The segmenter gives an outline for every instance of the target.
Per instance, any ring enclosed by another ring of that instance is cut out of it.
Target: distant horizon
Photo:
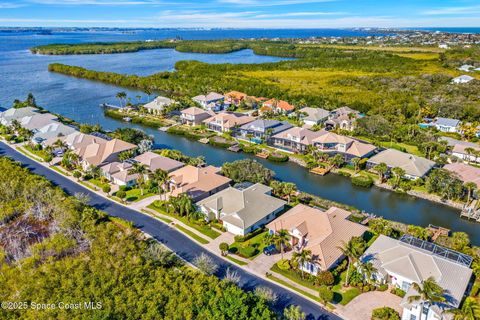
[[[479,27],[480,15],[480,5],[477,0],[402,0],[364,0],[360,1],[342,0],[203,0],[199,1],[185,0],[0,0],[0,25],[7,27],[32,27],[36,26],[53,27],[114,27],[121,26],[127,28],[253,28],[260,26],[267,29],[348,28],[362,27],[367,28],[439,28],[438,26],[445,28],[472,28]]]

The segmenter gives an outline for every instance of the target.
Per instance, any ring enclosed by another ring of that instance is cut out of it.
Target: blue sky
[[[474,0],[203,0],[199,1],[189,0],[0,0],[0,26],[99,26],[122,27],[207,27],[260,28],[330,28],[353,27],[480,27],[480,0]]]

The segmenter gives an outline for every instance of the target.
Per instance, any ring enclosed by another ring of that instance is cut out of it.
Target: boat
[[[131,122],[132,119],[129,117],[124,117],[123,120],[127,122]]]

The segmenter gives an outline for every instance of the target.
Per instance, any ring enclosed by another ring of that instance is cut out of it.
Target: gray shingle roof
[[[460,121],[460,120],[448,118],[444,118],[440,117],[436,119],[435,124],[441,126],[457,127],[459,125]]]
[[[434,166],[435,162],[432,161],[425,158],[406,153],[393,149],[387,149],[370,158],[368,162],[375,164],[384,163],[390,168],[399,167],[405,170],[406,174],[411,176],[422,177],[428,173]]]

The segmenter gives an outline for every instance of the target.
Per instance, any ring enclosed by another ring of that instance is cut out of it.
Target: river
[[[154,136],[156,143],[179,150],[191,156],[203,155],[210,164],[219,166],[228,161],[232,161],[252,156],[244,154],[238,154],[152,129],[125,123],[104,117],[100,104],[106,102],[116,104],[115,94],[121,90],[125,91],[134,100],[146,101],[147,97],[141,91],[125,90],[114,86],[47,72],[48,63],[59,62],[101,70],[144,75],[167,70],[173,70],[174,63],[181,60],[198,60],[210,63],[260,63],[280,61],[278,57],[257,56],[250,50],[243,50],[235,53],[214,55],[208,54],[180,53],[170,49],[162,49],[132,53],[105,55],[61,56],[43,56],[30,54],[27,48],[40,44],[55,43],[103,41],[122,41],[138,39],[155,39],[174,35],[162,33],[126,34],[108,33],[62,33],[45,36],[30,34],[0,34],[0,107],[8,108],[14,99],[24,99],[29,91],[35,95],[39,105],[80,122],[102,125],[104,128],[112,130],[119,127],[130,126],[139,128]],[[302,190],[332,200],[347,204],[357,208],[389,219],[411,224],[426,226],[430,223],[448,228],[454,231],[463,231],[469,234],[473,243],[480,246],[480,233],[476,232],[479,225],[460,218],[458,210],[422,199],[377,188],[366,189],[353,186],[348,178],[332,174],[322,177],[311,174],[305,169],[291,163],[278,164],[255,158],[274,171],[279,179],[293,182]],[[213,29],[210,34],[203,30],[201,35],[189,30],[190,38],[219,38],[228,36]],[[231,37],[265,36],[268,32],[264,30],[255,35],[244,30],[235,34],[230,31]]]

